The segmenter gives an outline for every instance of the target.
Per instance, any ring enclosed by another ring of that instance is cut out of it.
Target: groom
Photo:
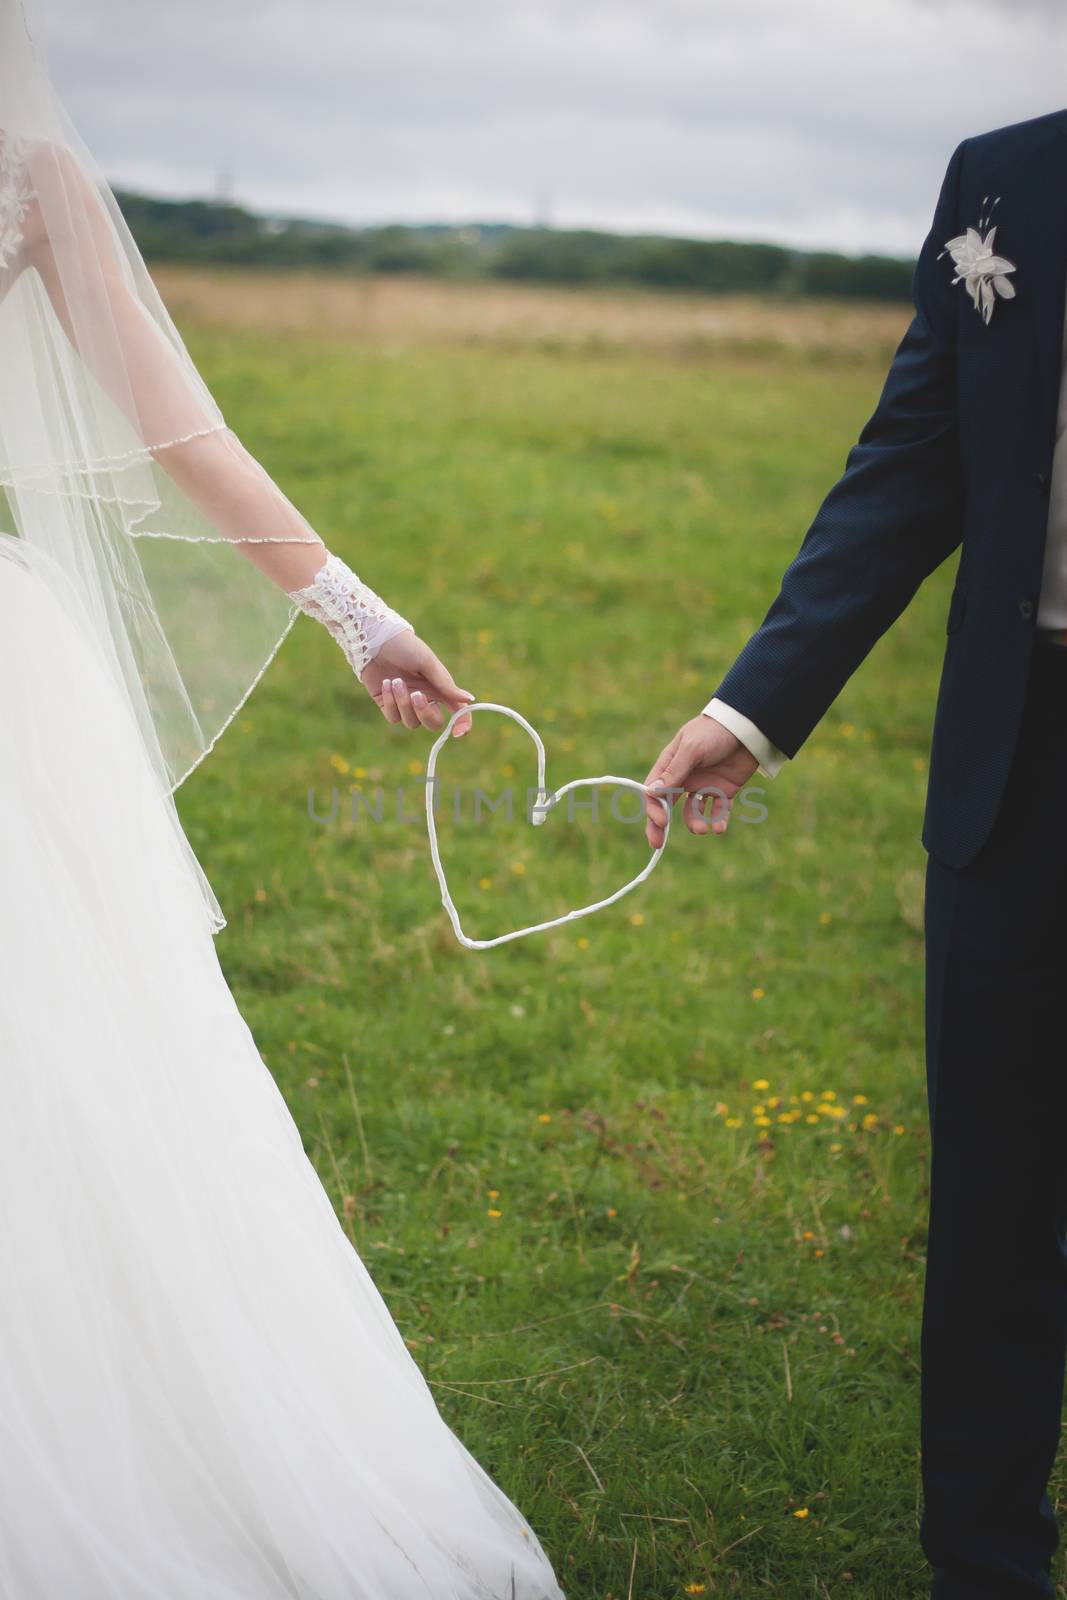
[[[921,1346],[922,1546],[933,1567],[936,1600],[1025,1600],[1054,1593],[1049,1570],[1058,1535],[1046,1488],[1060,1433],[1067,1320],[1067,393],[1064,309],[1067,284],[1067,110],[966,140],[953,154],[914,277],[915,316],[897,352],[879,402],[782,581],[780,593],[701,715],[686,723],[657,760],[646,781],[686,795],[685,819],[692,832],[723,831],[731,797],[758,767],[769,777],[798,750],[851,675],[931,571],[960,549],[934,726],[923,842],[928,853],[925,914],[927,1087],[932,1144],[930,1215]],[[662,842],[661,807],[649,800],[647,830],[652,845]],[[706,819],[694,789],[719,790]]]

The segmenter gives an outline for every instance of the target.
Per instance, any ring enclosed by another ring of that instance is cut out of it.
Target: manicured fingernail
[[[411,697],[413,701],[423,701],[425,697],[422,691],[414,690]]]

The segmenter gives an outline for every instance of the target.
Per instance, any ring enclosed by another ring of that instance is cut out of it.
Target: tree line
[[[148,260],[355,273],[413,273],[470,279],[499,278],[561,285],[640,286],[669,290],[896,301],[909,299],[913,263],[898,258],[801,251],[769,244],[716,241],[496,224],[351,227],[293,219],[260,217],[234,204],[201,200],[177,201],[119,192],[119,203],[143,254]]]

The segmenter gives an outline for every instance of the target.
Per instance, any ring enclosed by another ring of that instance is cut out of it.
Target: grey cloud
[[[911,0],[749,0],[743,7],[720,0],[396,0],[304,0],[304,4],[193,1],[151,9],[138,0],[40,0],[50,16],[50,58],[76,121],[109,174],[174,192],[204,191],[221,168],[233,174],[237,195],[264,206],[346,218],[529,215],[537,197],[549,196],[558,220],[624,227],[652,226],[907,252],[918,248],[947,155],[962,136],[1063,105],[1067,31],[1059,9],[1032,0]]]

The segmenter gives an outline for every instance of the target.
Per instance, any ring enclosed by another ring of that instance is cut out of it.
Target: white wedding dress
[[[430,1392],[304,1153],[296,1126],[225,985],[183,840],[151,772],[129,712],[47,559],[15,537],[0,537],[0,958],[0,1598],[14,1600],[560,1600],[562,1592],[535,1534],[440,1418]]]

